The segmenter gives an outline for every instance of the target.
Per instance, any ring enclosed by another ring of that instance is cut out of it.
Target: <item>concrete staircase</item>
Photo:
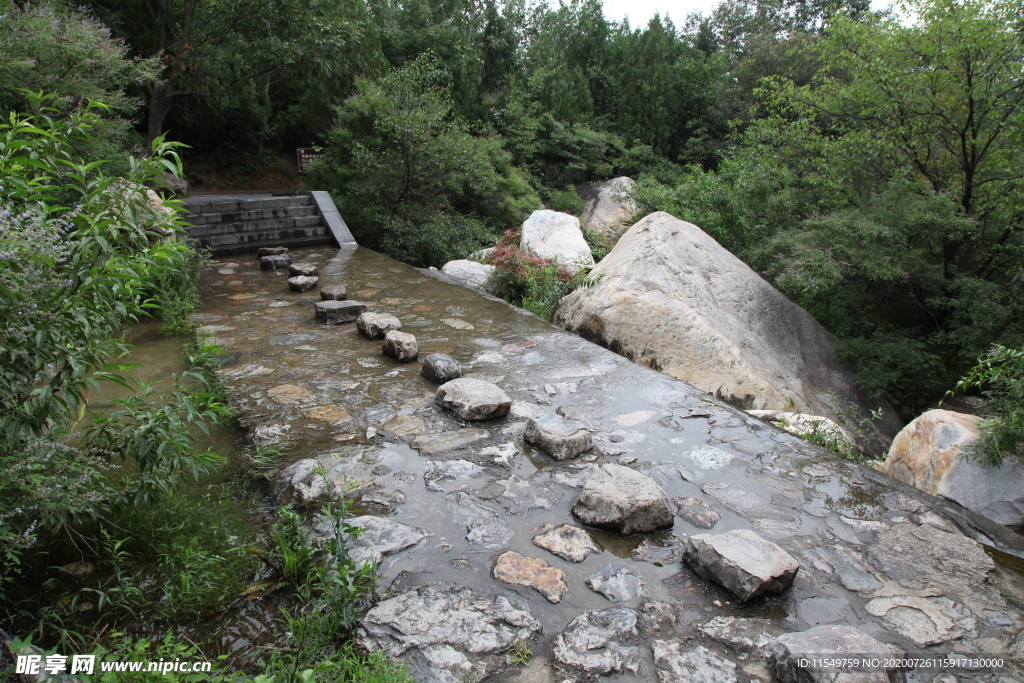
[[[286,246],[294,248],[337,243],[350,243],[354,241],[326,191],[303,193],[235,193],[194,195],[185,199],[189,214],[186,219],[190,226],[187,231],[193,239],[216,255],[228,255],[253,251],[266,246]]]

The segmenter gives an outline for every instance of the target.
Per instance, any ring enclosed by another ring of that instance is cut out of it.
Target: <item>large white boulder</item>
[[[535,212],[523,223],[520,247],[527,255],[537,258],[554,259],[561,265],[580,267],[589,269],[594,266],[594,259],[589,246],[584,238],[578,219],[571,215],[550,210],[540,210]]]
[[[1024,524],[1024,463],[1016,456],[1007,457],[999,467],[987,465],[967,457],[970,447],[980,436],[978,416],[937,409],[928,411],[909,423],[894,439],[885,464],[886,473],[903,482],[931,494],[944,497],[1002,524],[1014,526]]]
[[[485,286],[495,269],[495,266],[464,259],[447,262],[441,269],[442,273],[458,283],[468,287],[480,289]]]
[[[587,205],[581,219],[587,228],[604,234],[614,234],[628,227],[637,211],[637,207],[625,195],[633,189],[634,182],[631,178],[623,176],[600,183],[588,185],[581,185],[576,187],[577,192]]]
[[[743,409],[783,410],[824,416],[839,422],[837,411],[846,412],[853,421],[869,417],[871,408],[882,408],[882,417],[856,436],[860,448],[874,455],[885,451],[902,425],[890,405],[872,398],[857,388],[852,370],[837,361],[838,340],[800,308],[696,226],[659,211],[634,224],[592,272],[597,284],[577,290],[563,299],[554,316],[556,324],[642,363],[689,383]]]

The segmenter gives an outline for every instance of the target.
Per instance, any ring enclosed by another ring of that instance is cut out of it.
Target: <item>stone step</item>
[[[284,207],[231,212],[190,214],[187,218],[188,222],[194,226],[213,224],[238,222],[315,215],[317,211],[315,206],[311,205]]]
[[[238,212],[265,209],[282,208],[304,206],[315,206],[312,197],[308,195],[291,196],[249,199],[233,199],[229,201],[218,200],[211,198],[198,197],[186,199],[185,202],[191,214],[222,213]]]
[[[200,238],[208,236],[248,232],[263,232],[322,226],[322,219],[318,214],[298,217],[269,219],[265,220],[211,224],[197,226],[187,229],[193,238]]]
[[[268,246],[287,246],[291,249],[297,249],[307,247],[312,247],[335,244],[333,237],[328,233],[324,235],[282,239],[271,238],[259,240],[248,241],[248,237],[259,237],[259,235],[245,235],[246,240],[230,244],[208,245],[199,245],[205,246],[218,257],[246,254],[253,254],[259,247]]]
[[[294,240],[316,239],[321,238],[331,238],[331,232],[326,225],[311,225],[313,226],[270,230],[258,230],[250,232],[229,232],[221,234],[208,234],[194,239],[203,247],[209,247],[216,250],[222,246],[259,243],[260,248],[279,241],[285,246],[292,247],[284,243]]]

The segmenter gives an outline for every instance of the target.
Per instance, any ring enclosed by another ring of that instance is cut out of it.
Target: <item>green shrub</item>
[[[520,232],[510,230],[503,235],[491,256],[491,263],[496,266],[487,287],[498,296],[513,304],[529,310],[545,320],[550,320],[561,299],[569,293],[587,282],[585,271],[571,269],[552,260],[530,257],[519,248]]]
[[[956,384],[955,391],[963,393],[973,390],[981,390],[988,401],[988,409],[996,415],[996,419],[981,421],[982,437],[974,447],[973,455],[990,464],[999,465],[1008,456],[1019,454],[1021,445],[1024,441],[1024,348],[1013,349],[995,345],[978,363],[971,371]]]

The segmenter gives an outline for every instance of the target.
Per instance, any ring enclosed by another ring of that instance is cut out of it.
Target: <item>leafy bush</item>
[[[181,171],[172,144],[157,140],[150,158],[128,160],[128,177],[120,178],[104,173],[102,161],[86,161],[77,156],[78,143],[88,143],[103,105],[91,104],[61,120],[48,104],[52,96],[34,97],[35,116],[12,118],[0,126],[0,501],[0,575],[9,580],[21,554],[57,525],[79,522],[115,504],[146,502],[211,466],[217,458],[194,453],[191,429],[225,416],[227,411],[211,387],[212,376],[202,359],[175,381],[167,396],[140,384],[141,393],[122,400],[115,414],[95,418],[82,435],[72,431],[85,415],[89,392],[105,380],[133,389],[121,373],[131,366],[107,363],[129,348],[120,336],[124,325],[159,307],[148,294],[182,268],[192,253],[176,236],[176,223],[150,202],[142,188],[162,170]],[[113,458],[131,463],[138,470],[124,477],[110,477]]]
[[[988,409],[996,415],[996,419],[981,421],[982,437],[974,449],[974,454],[990,464],[998,465],[1008,456],[1018,454],[1024,439],[1024,348],[1014,349],[996,345],[981,358],[976,366],[956,384],[955,391],[962,393],[980,389],[988,400]]]
[[[496,268],[488,284],[489,289],[498,296],[513,304],[529,310],[545,320],[550,320],[561,299],[572,291],[586,283],[585,271],[572,269],[549,259],[530,257],[519,248],[520,232],[511,230],[503,234],[489,260]]]
[[[319,187],[332,191],[358,242],[414,264],[440,266],[450,259],[463,257],[491,243],[496,231],[519,222],[519,212],[537,207],[539,201],[522,172],[514,168],[497,138],[472,136],[466,124],[453,113],[449,89],[442,84],[442,75],[428,58],[412,62],[377,82],[359,80],[356,93],[339,110],[338,123],[330,133],[325,158],[314,164],[310,178]]]

